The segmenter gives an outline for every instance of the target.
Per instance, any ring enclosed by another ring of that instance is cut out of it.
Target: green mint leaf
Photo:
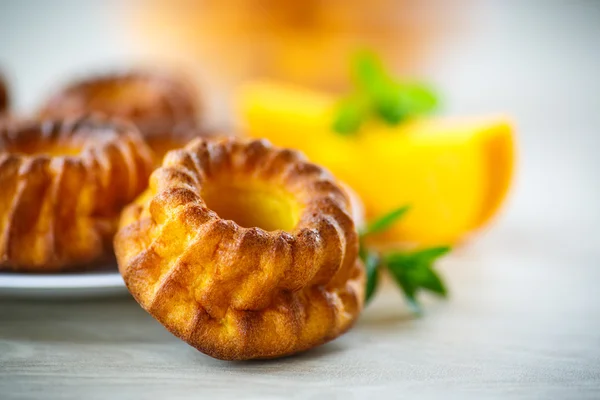
[[[352,72],[357,88],[362,92],[366,94],[372,103],[374,111],[387,122],[391,124],[396,124],[402,120],[405,115],[406,101],[402,93],[389,75],[385,69],[381,60],[376,54],[367,51],[363,51],[356,54],[353,64]]]
[[[385,231],[391,227],[395,223],[401,219],[410,209],[410,205],[405,205],[405,206],[398,208],[369,223],[366,228],[359,234],[363,237],[373,234],[378,233]]]
[[[366,280],[366,287],[365,304],[369,303],[375,293],[378,286],[379,280],[379,271],[381,263],[380,257],[376,252],[368,251],[363,257],[363,261],[365,265],[367,282]]]
[[[399,267],[406,267],[408,263],[410,266],[422,265],[430,267],[436,259],[450,252],[451,247],[447,246],[439,246],[437,247],[427,248],[419,250],[402,252],[392,252],[387,254],[385,262],[389,265],[399,265]]]
[[[434,261],[442,256],[443,256],[450,252],[451,247],[447,246],[440,246],[434,247],[415,251],[411,253],[411,257],[413,257],[417,262],[431,266]]]
[[[396,273],[392,270],[392,275],[395,281],[399,284],[403,291],[405,296],[409,299],[411,299],[415,301],[418,288],[412,280],[408,276],[408,274],[400,273]]]
[[[442,297],[447,297],[447,290],[443,282],[439,276],[434,270],[430,268],[425,268],[421,273],[420,287],[438,295]]]
[[[447,297],[447,290],[445,285],[439,275],[433,270],[433,263],[441,256],[448,253],[450,248],[446,246],[437,247],[407,252],[394,252],[386,254],[384,258],[384,262],[390,272],[407,298],[411,307],[415,306],[417,292],[421,290],[426,290],[443,297]]]
[[[438,104],[438,99],[433,89],[423,83],[413,82],[400,82],[394,79],[386,69],[381,59],[371,51],[364,50],[355,54],[351,64],[351,74],[357,91],[361,99],[360,103],[353,103],[354,100],[345,99],[340,106],[333,121],[333,128],[336,132],[346,135],[356,133],[364,121],[372,114],[380,118],[390,125],[397,125],[408,118],[429,113],[435,110]]]
[[[413,313],[420,315],[422,310],[420,304],[417,299],[416,295],[417,295],[418,288],[415,284],[405,272],[400,270],[389,270],[394,280],[401,289],[403,293],[409,307]]]
[[[396,125],[405,119],[410,115],[410,98],[407,98],[406,94],[391,87],[389,89],[378,93],[375,99],[375,109],[381,118],[390,125]]]
[[[356,53],[351,64],[351,73],[355,84],[358,89],[366,93],[372,94],[382,90],[392,82],[386,71],[380,58],[373,52],[367,50],[363,50]]]
[[[433,90],[424,84],[416,83],[407,84],[391,83],[385,89],[374,94],[375,104],[375,110],[384,121],[391,125],[395,125],[411,117],[430,113],[436,109],[438,101]]]
[[[404,83],[398,85],[398,90],[405,94],[410,103],[408,107],[413,115],[419,115],[431,113],[437,109],[439,105],[439,100],[433,88],[423,83],[414,82],[412,83]]]
[[[369,110],[368,102],[359,96],[349,96],[349,97],[342,99],[338,105],[335,114],[332,129],[336,132],[342,135],[350,135],[357,132],[365,119],[367,118]]]
[[[406,252],[393,252],[385,254],[385,261],[386,265],[390,268],[406,268],[407,265],[412,265],[412,261],[410,253]]]
[[[367,248],[365,244],[365,237],[370,234],[382,232],[388,229],[408,212],[410,206],[403,206],[389,213],[368,224],[366,229],[360,233],[359,239],[360,245],[359,254],[365,265],[367,278],[365,296],[365,303],[369,302],[375,294],[379,281],[379,275],[381,268],[386,267],[396,283],[403,293],[409,307],[413,313],[420,315],[422,311],[417,295],[422,290],[426,290],[443,297],[447,297],[447,289],[442,279],[433,268],[436,260],[449,252],[451,248],[447,246],[441,246],[409,251],[395,251],[382,255]]]
[[[424,83],[416,82],[397,82],[385,68],[382,61],[375,53],[368,51],[361,51],[356,54],[352,64],[352,74],[357,88],[368,95],[374,103],[374,109],[387,122],[395,124],[408,116],[428,113],[434,110],[438,104],[438,99],[433,89]]]

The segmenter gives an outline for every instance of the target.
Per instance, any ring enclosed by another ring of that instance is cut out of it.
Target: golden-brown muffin
[[[139,71],[125,74],[114,74],[92,77],[74,83],[51,97],[40,112],[42,117],[57,117],[62,118],[88,112],[99,112],[109,116],[126,119],[134,123],[140,130],[151,148],[157,152],[156,158],[160,160],[166,151],[181,147],[191,139],[190,134],[196,126],[200,111],[200,107],[196,91],[191,83],[181,77],[164,73],[153,73],[145,71]]]
[[[141,306],[173,333],[199,350],[215,358],[234,360],[278,357],[306,350],[335,338],[350,328],[362,308],[364,293],[364,268],[358,256],[358,240],[347,194],[324,169],[308,162],[296,151],[275,148],[266,142],[227,138],[210,141],[196,139],[183,149],[168,152],[161,167],[152,173],[149,189],[124,211],[115,241],[115,248],[120,271],[130,291]]]
[[[86,267],[109,257],[121,209],[132,200],[146,187],[152,164],[151,152],[133,125],[95,117],[58,121],[25,121],[5,120],[0,125],[0,269],[40,272],[45,272]]]

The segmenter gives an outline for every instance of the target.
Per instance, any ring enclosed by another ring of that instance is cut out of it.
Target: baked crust
[[[96,117],[83,117],[61,121],[33,121],[3,120],[0,124],[0,213],[0,269],[42,272],[84,268],[109,256],[121,209],[145,188],[152,165],[151,152],[133,125]]]
[[[159,163],[166,151],[184,146],[191,138],[190,133],[195,131],[200,111],[199,102],[192,83],[182,77],[159,72],[138,71],[122,74],[111,74],[94,77],[78,81],[52,96],[40,112],[42,117],[56,117],[61,118],[91,112],[98,112],[110,116],[129,120],[137,126],[152,149],[157,153],[156,158]]]
[[[168,153],[161,167],[151,175],[149,189],[124,211],[115,241],[115,248],[120,271],[130,291],[141,306],[173,333],[199,350],[215,358],[230,360],[278,357],[306,350],[335,338],[351,327],[362,308],[364,293],[364,268],[358,256],[358,240],[347,194],[324,169],[306,161],[299,152],[275,148],[265,141],[243,141],[239,139],[227,138],[216,140],[195,139],[183,149]],[[208,207],[203,195],[209,186],[218,192],[220,185],[235,185],[239,183],[275,192],[284,191],[299,208],[294,226],[289,231],[244,227],[233,221],[224,219]]]

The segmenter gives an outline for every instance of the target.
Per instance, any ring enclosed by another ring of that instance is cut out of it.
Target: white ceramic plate
[[[87,272],[52,274],[28,274],[4,272],[0,274],[0,297],[37,298],[87,298],[122,295],[127,293],[124,283],[115,265],[108,265],[97,270]]]

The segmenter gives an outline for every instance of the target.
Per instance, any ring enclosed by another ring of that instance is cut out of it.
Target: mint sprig
[[[373,297],[379,284],[379,275],[383,270],[387,270],[403,293],[408,305],[415,314],[422,314],[422,309],[418,299],[419,292],[428,291],[442,297],[446,297],[448,293],[446,286],[434,267],[435,262],[451,250],[449,246],[443,246],[407,251],[394,250],[383,254],[368,247],[365,240],[367,236],[385,231],[402,218],[409,210],[410,206],[404,206],[388,213],[368,224],[366,228],[360,232],[360,256],[365,264],[367,277],[366,288],[366,300],[367,304]]]
[[[342,135],[350,135],[356,132],[360,127],[368,115],[368,100],[364,96],[356,95],[352,95],[344,98],[340,101],[335,119],[332,127],[334,131]]]
[[[366,272],[367,281],[366,286],[366,297],[367,301],[372,298],[376,290],[379,283],[379,275],[381,263],[380,257],[378,253],[374,251],[366,251],[363,255],[361,252],[361,257],[363,260],[365,266]]]
[[[410,205],[405,205],[386,214],[380,217],[375,220],[368,223],[365,229],[360,232],[362,237],[383,232],[387,230],[403,217],[410,209]]]
[[[421,313],[421,308],[416,296],[420,290],[425,290],[433,293],[441,297],[447,297],[447,288],[438,274],[434,269],[434,262],[440,257],[446,254],[450,251],[450,247],[444,246],[409,252],[393,252],[386,255],[384,262],[392,277],[402,290],[412,310],[417,313]]]
[[[412,117],[429,113],[435,110],[438,104],[438,100],[434,91],[427,84],[416,82],[405,82],[397,80],[386,70],[380,58],[370,51],[361,51],[356,54],[351,63],[351,73],[355,89],[353,93],[341,99],[338,105],[332,125],[334,131],[343,135],[355,134],[366,120],[371,117],[379,118],[390,125],[396,125],[405,120]]]

